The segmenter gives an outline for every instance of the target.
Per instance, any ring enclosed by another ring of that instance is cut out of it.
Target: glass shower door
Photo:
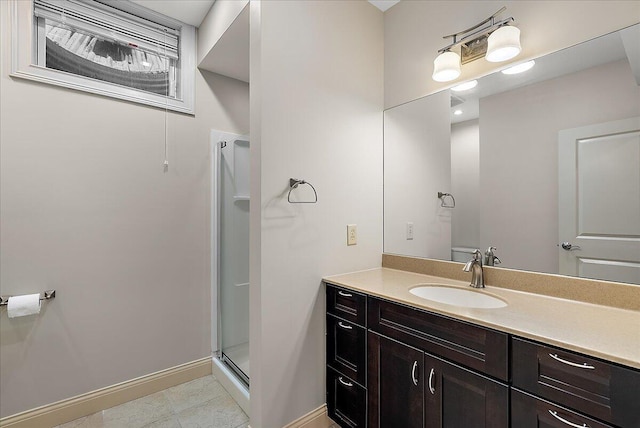
[[[249,141],[245,138],[227,135],[226,139],[220,142],[218,177],[218,235],[219,239],[218,250],[219,347],[221,359],[248,385],[250,376],[249,361],[249,153]]]

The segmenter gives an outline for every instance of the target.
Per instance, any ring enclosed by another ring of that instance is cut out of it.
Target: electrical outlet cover
[[[351,246],[352,245],[356,245],[357,243],[357,226],[354,224],[349,224],[351,225],[347,225],[347,245]]]

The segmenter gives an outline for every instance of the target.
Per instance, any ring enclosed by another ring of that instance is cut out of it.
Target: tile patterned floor
[[[247,416],[238,405],[213,376],[206,376],[153,394],[56,427],[57,428],[246,428],[249,421]]]

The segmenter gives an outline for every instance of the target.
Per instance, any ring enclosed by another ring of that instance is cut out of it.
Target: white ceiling
[[[143,6],[162,14],[194,26],[199,27],[215,0],[131,0],[132,2]],[[384,12],[399,2],[401,0],[369,0],[370,3],[379,9]]]
[[[202,22],[213,4],[215,0],[131,0],[132,2],[185,23],[198,27]]]

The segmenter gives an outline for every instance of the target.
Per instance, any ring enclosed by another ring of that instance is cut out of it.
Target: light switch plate
[[[357,225],[355,224],[351,224],[347,225],[347,245],[349,246],[358,244],[357,243]]]

